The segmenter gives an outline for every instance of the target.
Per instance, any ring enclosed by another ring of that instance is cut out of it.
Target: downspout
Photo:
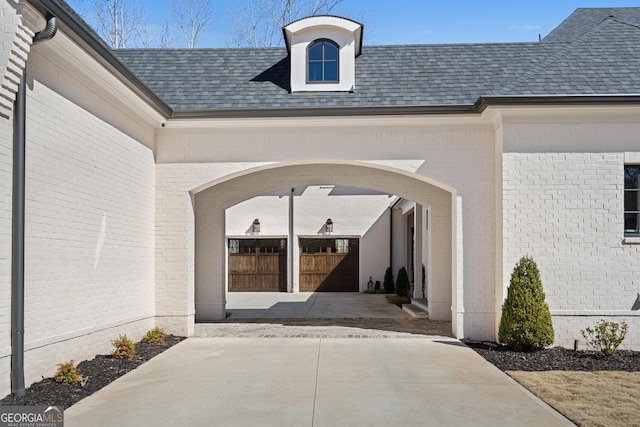
[[[11,374],[13,394],[17,397],[22,397],[26,395],[24,375],[24,268],[25,212],[26,150],[26,89],[27,67],[26,61],[25,64],[14,103],[13,189],[12,272],[12,325]],[[57,31],[57,21],[55,17],[48,15],[46,28],[35,34],[32,45],[51,39]]]

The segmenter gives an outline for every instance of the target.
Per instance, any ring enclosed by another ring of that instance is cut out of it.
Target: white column
[[[291,187],[291,191],[289,197],[289,207],[288,238],[287,249],[288,253],[287,266],[287,289],[290,293],[294,292],[294,249],[294,201],[295,189]]]
[[[416,203],[414,211],[414,246],[415,244],[414,253],[414,293],[410,296],[413,298],[424,298],[422,290],[422,278],[423,242],[425,230],[424,221],[424,207],[420,204]]]

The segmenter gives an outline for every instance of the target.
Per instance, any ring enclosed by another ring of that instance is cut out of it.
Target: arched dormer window
[[[308,71],[307,80],[310,83],[316,83],[339,82],[339,48],[337,44],[330,40],[326,39],[321,39],[315,41],[309,45],[307,52],[307,67]]]

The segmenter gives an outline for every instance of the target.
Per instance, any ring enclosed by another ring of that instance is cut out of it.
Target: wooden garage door
[[[300,239],[300,291],[359,292],[359,253],[358,249],[359,239],[321,238]]]
[[[287,243],[286,239],[229,239],[229,260],[228,264],[229,276],[229,292],[287,292],[287,286],[287,262],[286,251]]]

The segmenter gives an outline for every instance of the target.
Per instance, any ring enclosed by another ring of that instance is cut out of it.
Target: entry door
[[[309,292],[359,292],[359,239],[323,238],[306,238],[300,240],[300,291]]]
[[[287,239],[230,239],[229,243],[228,278],[230,292],[287,292],[287,258],[286,253]]]

